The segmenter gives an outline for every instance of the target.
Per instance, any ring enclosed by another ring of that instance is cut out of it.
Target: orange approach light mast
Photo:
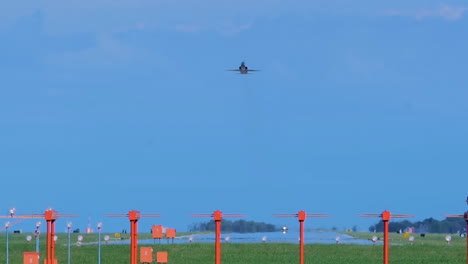
[[[223,214],[221,211],[217,210],[210,214],[191,214],[191,216],[198,217],[213,217],[213,218],[215,222],[215,264],[221,264],[221,237],[220,239],[221,233],[221,222],[223,217],[243,217],[246,215],[240,214]]]
[[[60,214],[56,211],[51,209],[47,209],[43,214],[34,214],[17,216],[20,218],[25,218],[23,219],[32,218],[45,218],[47,225],[46,245],[47,249],[46,258],[44,261],[45,264],[55,264],[58,262],[55,258],[55,246],[56,242],[55,237],[55,221],[60,217],[78,217],[73,214]]]
[[[133,264],[137,264],[138,258],[138,220],[142,217],[160,217],[160,215],[158,214],[142,214],[138,211],[137,210],[133,210],[131,211],[130,211],[126,214],[105,214],[106,216],[113,217],[128,217],[130,224],[131,233],[130,234],[130,244],[131,242],[130,248],[131,254],[130,259],[130,263]]]
[[[413,215],[403,214],[393,214],[392,215],[390,211],[384,211],[380,214],[358,214],[362,217],[381,217],[384,225],[384,233],[383,258],[383,262],[384,264],[388,264],[389,262],[389,222],[391,218],[411,218],[415,217]]]
[[[274,216],[279,217],[297,217],[300,225],[300,229],[299,248],[299,262],[300,264],[304,264],[304,223],[306,218],[317,217],[329,217],[329,215],[327,214],[308,214],[304,211],[300,211],[296,214],[273,214]]]
[[[464,218],[466,222],[465,232],[466,244],[466,263],[468,264],[468,211],[461,215],[456,214],[442,215],[448,218]],[[468,205],[468,198],[467,196],[466,202]]]
[[[47,245],[47,257],[45,260],[45,264],[55,264],[58,262],[55,258],[55,246],[56,242],[55,237],[55,221],[60,217],[76,217],[76,215],[66,214],[60,214],[56,211],[49,209],[50,210],[46,210],[44,214],[41,218],[43,217],[46,221],[47,225],[47,233],[46,237],[47,237],[46,241]]]

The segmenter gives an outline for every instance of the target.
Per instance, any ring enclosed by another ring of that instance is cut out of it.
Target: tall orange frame
[[[158,214],[142,214],[138,211],[136,210],[132,210],[125,214],[105,214],[106,216],[113,217],[128,217],[128,218],[130,222],[130,261],[131,264],[137,264],[138,262],[138,220],[142,217],[160,217],[160,215]]]
[[[55,243],[56,245],[55,236],[55,221],[60,217],[77,217],[73,214],[60,214],[56,211],[52,209],[48,209],[42,214],[33,214],[16,216],[16,218],[28,219],[29,218],[44,218],[47,224],[46,245],[46,258],[44,261],[45,264],[55,264],[58,262],[55,258]]]
[[[55,247],[56,243],[55,236],[55,224],[56,220],[60,217],[76,217],[76,215],[68,214],[60,214],[56,211],[51,209],[47,209],[44,214],[43,217],[46,221],[47,226],[46,243],[47,247],[46,256],[47,256],[45,260],[44,261],[45,264],[55,264],[58,262],[55,258]],[[37,217],[31,217],[34,218],[39,218]]]
[[[358,214],[362,217],[379,217],[381,218],[384,225],[384,235],[383,256],[383,262],[384,264],[388,264],[389,262],[389,223],[391,218],[410,218],[414,217],[413,215],[403,214],[393,214],[392,216],[391,212],[386,210],[387,211],[384,211],[380,214]]]
[[[274,216],[279,217],[297,217],[299,222],[300,229],[299,246],[299,262],[300,264],[304,264],[305,262],[305,254],[304,243],[305,245],[304,236],[304,231],[305,233],[304,224],[306,218],[317,217],[329,217],[329,215],[327,214],[307,214],[306,211],[300,211],[296,214],[273,214]]]
[[[246,215],[240,214],[223,214],[221,211],[217,210],[210,214],[191,214],[191,216],[198,217],[212,217],[215,222],[215,264],[221,264],[221,224],[223,217],[243,217]]]
[[[468,264],[468,212],[466,212],[462,215],[453,214],[447,215],[442,215],[449,218],[464,218],[466,223],[466,227],[465,228],[466,232],[465,236],[466,240],[466,263]],[[468,200],[467,201],[468,203]]]

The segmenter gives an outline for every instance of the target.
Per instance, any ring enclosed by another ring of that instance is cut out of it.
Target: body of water
[[[284,234],[280,232],[270,232],[266,233],[225,233],[221,235],[221,243],[284,243],[299,244],[299,232],[289,232]],[[356,239],[349,235],[336,233],[337,232],[306,232],[304,235],[304,240],[305,244],[336,244],[338,239],[338,243],[347,244],[353,244],[370,245],[374,244],[370,240]],[[139,240],[139,244],[168,244],[175,243],[173,244],[194,243],[215,243],[215,234],[195,234],[193,235],[181,236],[174,239],[147,239]],[[129,244],[129,240],[121,240],[117,241],[111,241],[108,243],[117,244]]]

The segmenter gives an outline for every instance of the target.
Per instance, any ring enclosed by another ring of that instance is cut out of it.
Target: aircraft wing
[[[229,70],[225,70],[228,71],[241,71],[238,69],[231,69]]]
[[[262,70],[249,69],[247,70],[250,71],[260,71]]]

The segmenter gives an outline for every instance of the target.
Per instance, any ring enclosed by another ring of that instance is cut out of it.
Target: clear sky
[[[90,216],[92,226],[103,220],[105,232],[128,228],[128,220],[103,217],[103,213],[125,213],[135,208],[145,213],[161,213],[163,218],[142,220],[141,228],[146,231],[151,224],[162,224],[184,231],[189,224],[203,220],[190,217],[188,213],[209,213],[218,209],[228,213],[244,213],[252,220],[295,226],[297,221],[273,218],[272,213],[294,213],[302,209],[312,213],[330,213],[333,218],[307,220],[306,227],[347,228],[356,224],[361,231],[379,220],[358,218],[357,213],[378,213],[387,209],[395,213],[412,213],[420,220],[429,217],[441,218],[442,213],[464,213],[468,170],[468,77],[468,4],[464,1],[433,0],[355,1],[331,0],[239,0],[235,1],[203,0],[102,0],[98,1],[19,0],[3,2],[0,11],[0,136],[1,213],[6,216],[10,207],[17,207],[17,213],[41,213],[49,206],[61,212],[78,214],[75,227],[85,228]],[[250,68],[263,70],[246,76],[226,71],[237,67],[244,59]],[[32,230],[34,223],[30,221],[17,226]],[[57,221],[59,231],[65,230],[65,219]]]

